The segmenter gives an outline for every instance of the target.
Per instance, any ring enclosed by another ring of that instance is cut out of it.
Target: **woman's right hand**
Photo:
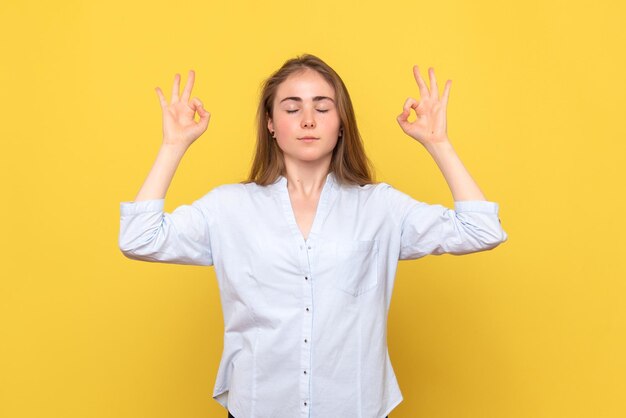
[[[196,97],[189,101],[194,82],[195,74],[193,70],[190,70],[188,79],[181,97],[179,98],[180,75],[176,74],[174,80],[171,101],[169,105],[159,86],[155,88],[161,104],[163,117],[163,144],[182,148],[186,149],[207,129],[210,118],[210,113],[204,109],[201,101]],[[199,115],[200,119],[198,123],[194,119],[196,111]]]

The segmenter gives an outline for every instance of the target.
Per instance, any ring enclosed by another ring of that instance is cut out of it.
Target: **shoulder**
[[[410,195],[400,190],[387,182],[380,182],[375,187],[377,199],[383,200],[389,212],[390,216],[396,223],[401,224],[408,213],[412,210],[423,207],[428,206],[428,204],[414,198]]]
[[[217,186],[208,193],[211,194],[219,201],[220,205],[238,204],[240,205],[248,199],[254,199],[255,195],[259,197],[265,195],[270,196],[271,192],[271,188],[266,186],[260,186],[253,182],[249,183],[228,183]]]
[[[358,199],[363,204],[367,203],[375,206],[378,208],[384,208],[388,213],[391,212],[393,218],[400,218],[407,211],[410,206],[414,205],[416,201],[410,196],[396,188],[388,182],[379,182],[360,186],[350,186],[346,187],[347,193],[353,197]]]
[[[245,191],[247,185],[240,183],[229,183],[223,184],[215,187],[212,191],[214,191],[221,196],[226,196],[235,194],[240,194]]]
[[[361,186],[353,186],[349,188],[356,190],[359,193],[368,195],[372,197],[385,200],[394,199],[398,199],[408,195],[402,192],[395,188],[390,184],[386,182],[378,182],[376,183],[368,184]]]

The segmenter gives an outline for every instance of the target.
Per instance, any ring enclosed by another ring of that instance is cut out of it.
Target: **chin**
[[[332,152],[324,154],[317,152],[312,153],[296,153],[288,155],[284,155],[288,158],[293,160],[297,160],[305,162],[312,162],[316,161],[321,160],[332,155]]]

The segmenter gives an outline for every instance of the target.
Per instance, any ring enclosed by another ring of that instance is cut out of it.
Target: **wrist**
[[[160,153],[166,154],[172,156],[178,157],[182,157],[187,150],[188,148],[189,147],[178,144],[173,144],[165,143],[165,142],[161,144]]]
[[[449,151],[453,149],[452,145],[448,138],[443,139],[443,140],[426,144],[425,147],[428,151],[428,152],[434,156]]]

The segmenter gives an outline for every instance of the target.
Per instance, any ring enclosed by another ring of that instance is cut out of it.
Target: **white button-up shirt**
[[[333,173],[328,173],[309,236],[305,241],[297,225],[284,177],[265,187],[252,183],[227,184],[216,187],[190,205],[181,205],[171,213],[163,213],[164,199],[121,203],[119,246],[126,257],[142,261],[214,266],[219,288],[224,320],[224,347],[212,397],[238,418],[378,418],[387,416],[403,399],[390,360],[387,348],[387,318],[398,260],[416,259],[431,254],[464,254],[492,249],[508,238],[498,218],[498,203],[489,201],[454,201],[455,210],[439,205],[423,203],[383,182],[360,187],[340,185]]]

